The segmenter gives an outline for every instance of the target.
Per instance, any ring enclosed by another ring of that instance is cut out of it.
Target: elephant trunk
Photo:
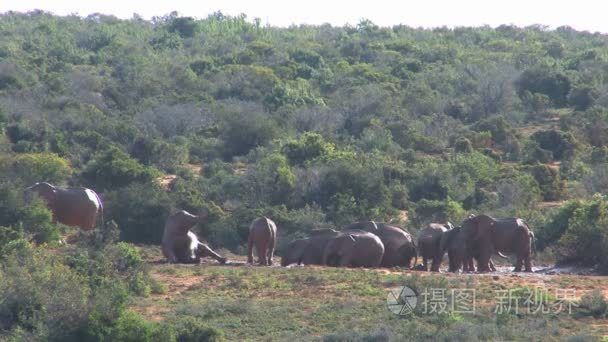
[[[215,252],[205,244],[199,242],[199,244],[198,249],[201,250],[200,255],[203,256],[208,256],[214,259],[223,264],[228,260],[224,257]]]

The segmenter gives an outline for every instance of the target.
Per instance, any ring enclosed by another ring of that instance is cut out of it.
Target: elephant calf
[[[381,240],[375,235],[368,232],[356,230],[351,231],[343,231],[338,235],[330,240],[325,247],[323,258],[323,263],[328,266],[341,267],[380,267],[384,253],[384,246]]]
[[[440,243],[443,233],[453,228],[452,224],[448,222],[447,224],[431,223],[419,232],[418,245],[419,252],[423,259],[423,267],[426,272],[428,269],[427,263],[429,259],[433,260],[431,267],[431,271],[438,272],[441,262],[442,254],[440,254]]]
[[[276,241],[277,228],[275,222],[266,217],[261,217],[254,220],[250,225],[248,241],[248,263],[253,264],[253,247],[255,247],[258,257],[258,263],[262,265],[272,265],[273,261],[273,257]]]
[[[103,204],[96,192],[90,189],[81,187],[73,188],[60,188],[45,182],[39,182],[25,189],[25,196],[28,198],[35,194],[39,196],[44,200],[46,205],[53,215],[53,222],[57,222],[74,227],[78,227],[83,230],[91,230],[95,228],[98,216],[103,219]]]
[[[187,211],[181,210],[168,218],[165,225],[161,245],[163,254],[170,263],[199,263],[201,257],[210,256],[221,263],[225,263],[226,259],[215,252],[207,245],[199,241],[196,235],[190,229],[197,224],[206,221],[207,215],[196,216],[189,213]]]

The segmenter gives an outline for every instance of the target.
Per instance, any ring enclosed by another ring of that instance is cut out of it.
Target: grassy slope
[[[502,274],[498,275],[430,275],[426,273],[397,270],[366,270],[336,269],[317,267],[271,268],[240,266],[219,266],[213,263],[202,265],[169,265],[156,262],[152,262],[152,274],[167,287],[164,293],[153,295],[133,304],[133,309],[154,320],[173,319],[183,315],[200,316],[212,326],[223,330],[229,340],[307,340],[330,336],[351,339],[364,336],[372,337],[387,336],[400,340],[404,336],[424,340],[442,336],[464,340],[484,339],[515,340],[558,340],[562,337],[575,334],[608,335],[608,320],[585,317],[576,312],[572,315],[495,315],[494,290],[539,286],[548,288],[550,294],[557,288],[575,288],[579,296],[587,291],[600,287],[608,295],[608,285],[605,277],[594,277]],[[414,318],[396,316],[388,311],[385,302],[389,289],[404,284],[419,288],[475,288],[478,305],[476,314],[428,315],[420,314]],[[148,249],[145,253],[156,260],[157,250]]]

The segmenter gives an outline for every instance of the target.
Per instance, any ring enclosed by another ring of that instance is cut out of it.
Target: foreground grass
[[[133,304],[133,308],[153,320],[178,319],[183,316],[201,317],[210,326],[223,330],[228,340],[324,340],[328,341],[373,340],[459,340],[464,341],[487,340],[556,341],[572,338],[579,340],[596,340],[606,323],[606,319],[593,319],[576,313],[572,314],[495,314],[495,290],[514,289],[519,292],[541,284],[549,289],[564,285],[573,286],[575,280],[558,277],[531,278],[515,277],[422,275],[408,272],[381,270],[362,270],[298,267],[288,269],[239,266],[193,265],[159,265],[153,267],[154,277],[165,286],[160,292]],[[423,314],[420,309],[412,316],[398,316],[387,310],[386,299],[390,288],[407,285],[420,291],[426,288],[476,289],[476,313],[446,313]],[[585,278],[577,285],[586,290],[600,285],[602,279]]]

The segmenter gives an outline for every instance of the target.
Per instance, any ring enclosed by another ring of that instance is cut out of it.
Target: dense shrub
[[[454,144],[454,148],[456,152],[463,153],[470,153],[473,151],[473,147],[471,141],[463,137],[460,137]]]
[[[201,319],[196,317],[182,316],[172,324],[175,331],[177,342],[219,342],[224,341],[224,336],[223,331],[208,327]]]
[[[121,230],[121,239],[127,241],[133,242],[158,244],[161,240],[164,224],[167,218],[172,212],[172,203],[167,193],[157,185],[153,183],[146,184],[133,184],[121,189],[116,190],[109,192],[105,195],[106,209],[106,220],[112,219],[116,222]]]
[[[149,168],[142,165],[132,158],[126,153],[117,147],[113,146],[95,155],[91,161],[85,166],[81,174],[83,181],[98,191],[103,192],[120,188],[135,182],[140,183],[146,183],[155,180],[159,174],[155,169]]]
[[[532,166],[527,167],[528,172],[532,175],[539,185],[543,195],[543,198],[547,201],[555,201],[562,198],[564,189],[564,182],[561,180],[559,168],[541,164],[537,164]]]
[[[72,171],[68,161],[52,153],[28,153],[18,155],[10,159],[0,157],[0,172],[18,176],[18,180],[15,185],[31,185],[37,182],[62,183],[69,178]]]
[[[579,310],[585,314],[600,318],[605,317],[608,313],[608,303],[601,290],[595,289],[583,295],[579,303]]]
[[[592,265],[599,265],[604,268],[608,267],[608,255],[606,252],[608,248],[608,203],[600,196],[596,196],[592,200],[580,202],[566,206],[556,218],[567,221],[566,227],[558,241],[559,254],[565,259],[578,261]],[[547,234],[547,238],[556,236],[563,228],[564,222],[556,222],[559,226],[552,229],[552,234]]]
[[[120,321],[131,316],[123,314],[127,298],[125,289],[130,287],[131,279],[139,274],[145,274],[141,268],[143,263],[133,248],[125,245],[112,246],[97,253],[84,255],[86,250],[81,250],[76,254],[70,254],[66,260],[61,256],[23,242],[14,245],[4,259],[0,271],[0,295],[3,299],[0,303],[0,329],[6,331],[21,331],[37,340],[64,341],[82,341],[106,339],[122,329]]]
[[[564,106],[567,102],[567,96],[571,88],[571,81],[565,73],[558,70],[547,67],[536,67],[524,71],[519,78],[516,83],[520,97],[526,91],[533,93],[539,93],[547,95],[556,106]]]
[[[552,156],[557,160],[561,160],[570,156],[574,153],[576,146],[576,140],[572,134],[557,130],[549,130],[545,131],[539,131],[534,133],[531,137],[531,139],[537,142],[539,147],[545,150],[552,152]]]
[[[292,164],[297,165],[301,165],[305,162],[321,156],[329,155],[333,152],[335,148],[333,144],[326,142],[319,133],[306,132],[297,139],[292,139],[287,141],[282,148],[284,153]]]

